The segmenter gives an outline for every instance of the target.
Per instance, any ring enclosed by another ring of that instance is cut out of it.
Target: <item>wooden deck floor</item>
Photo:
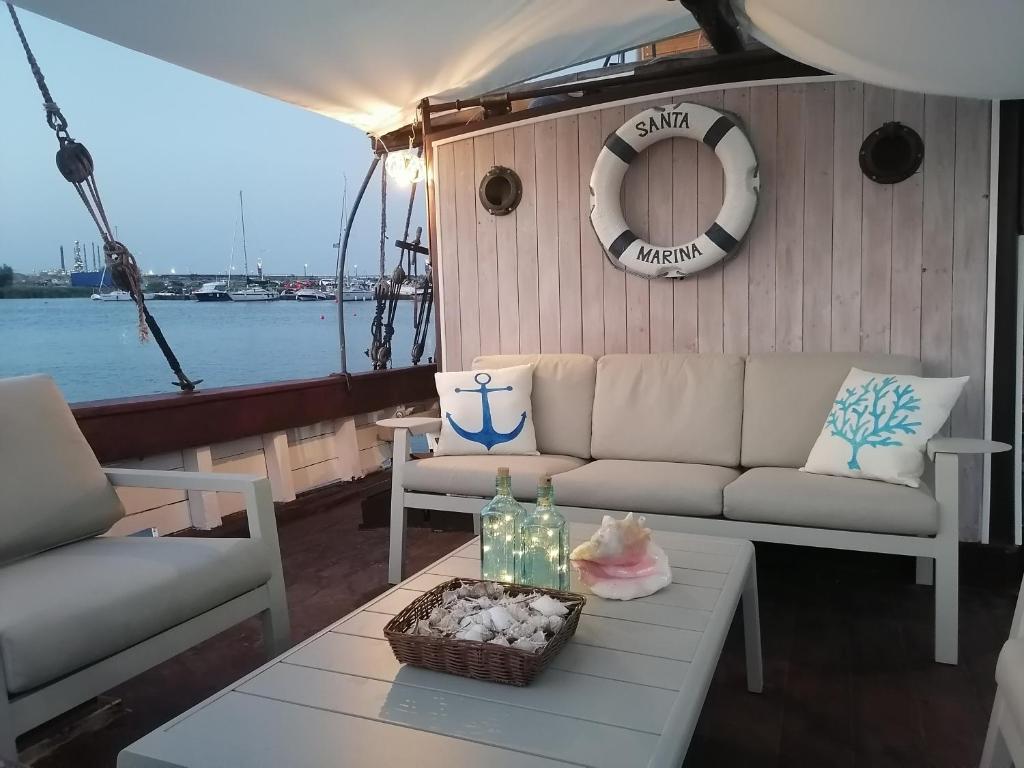
[[[961,663],[957,668],[934,664],[931,660],[931,590],[913,585],[913,564],[901,558],[758,545],[766,688],[761,696],[745,693],[742,637],[738,626],[733,626],[686,763],[687,768],[778,767],[963,768],[977,765],[994,689],[992,678],[996,656],[1009,628],[1018,577],[1017,563],[995,551],[965,558],[961,611]],[[294,641],[302,640],[386,588],[387,529],[362,529],[359,498],[342,500],[327,493],[290,506],[280,527]],[[111,693],[122,701],[120,716],[99,731],[81,734],[34,763],[41,768],[85,768],[113,766],[118,750],[264,662],[256,621],[238,627],[142,675]],[[418,569],[471,538],[469,533],[411,529],[408,548],[411,566]],[[27,734],[25,745],[39,736]]]

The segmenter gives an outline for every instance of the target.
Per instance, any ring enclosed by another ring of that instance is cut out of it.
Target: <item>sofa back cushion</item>
[[[0,541],[0,565],[30,556],[51,548],[102,533],[111,527],[124,513],[120,500],[105,475],[53,380],[45,376],[38,375],[0,379]]]
[[[537,449],[542,454],[564,455],[587,459],[591,456],[591,424],[594,396],[596,365],[593,357],[582,354],[509,354],[479,356],[473,362],[473,369],[491,369],[530,364],[534,365],[532,400]]]
[[[643,355],[618,354],[605,356],[598,360],[591,451],[594,459],[626,459],[694,463],[733,467],[739,465],[743,390],[744,359],[740,356],[717,354],[665,354]]]
[[[921,375],[921,362],[911,357],[871,353],[766,353],[748,356],[746,363],[743,410],[742,463],[744,467],[781,467],[798,468],[804,465],[828,415],[837,391],[853,367],[879,373]]]

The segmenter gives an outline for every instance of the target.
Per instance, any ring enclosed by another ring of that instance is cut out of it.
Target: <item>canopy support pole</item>
[[[338,298],[338,322],[341,374],[347,381],[350,376],[347,365],[347,353],[344,308],[344,281],[347,251],[353,222],[369,183],[380,161],[380,156],[375,153],[355,199],[345,227],[338,264],[337,282]]]

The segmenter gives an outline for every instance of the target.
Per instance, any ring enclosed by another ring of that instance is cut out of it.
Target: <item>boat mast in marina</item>
[[[262,285],[250,285],[250,281],[248,269],[246,235],[245,225],[243,192],[239,189],[239,197],[243,260],[243,265],[245,277],[245,283],[241,289],[229,292],[230,300],[235,301],[270,301],[277,298],[277,294]]]

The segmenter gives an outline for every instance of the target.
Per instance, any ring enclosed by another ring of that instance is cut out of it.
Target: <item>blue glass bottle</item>
[[[515,581],[518,568],[517,559],[519,544],[519,527],[525,511],[512,494],[509,468],[502,467],[497,470],[496,485],[496,495],[481,512],[481,575],[482,579],[511,583]]]
[[[537,502],[534,510],[525,514],[520,527],[520,560],[519,583],[532,586],[565,590],[569,590],[569,552],[568,529],[565,519],[554,506],[554,497],[550,477],[544,477],[539,484]]]

